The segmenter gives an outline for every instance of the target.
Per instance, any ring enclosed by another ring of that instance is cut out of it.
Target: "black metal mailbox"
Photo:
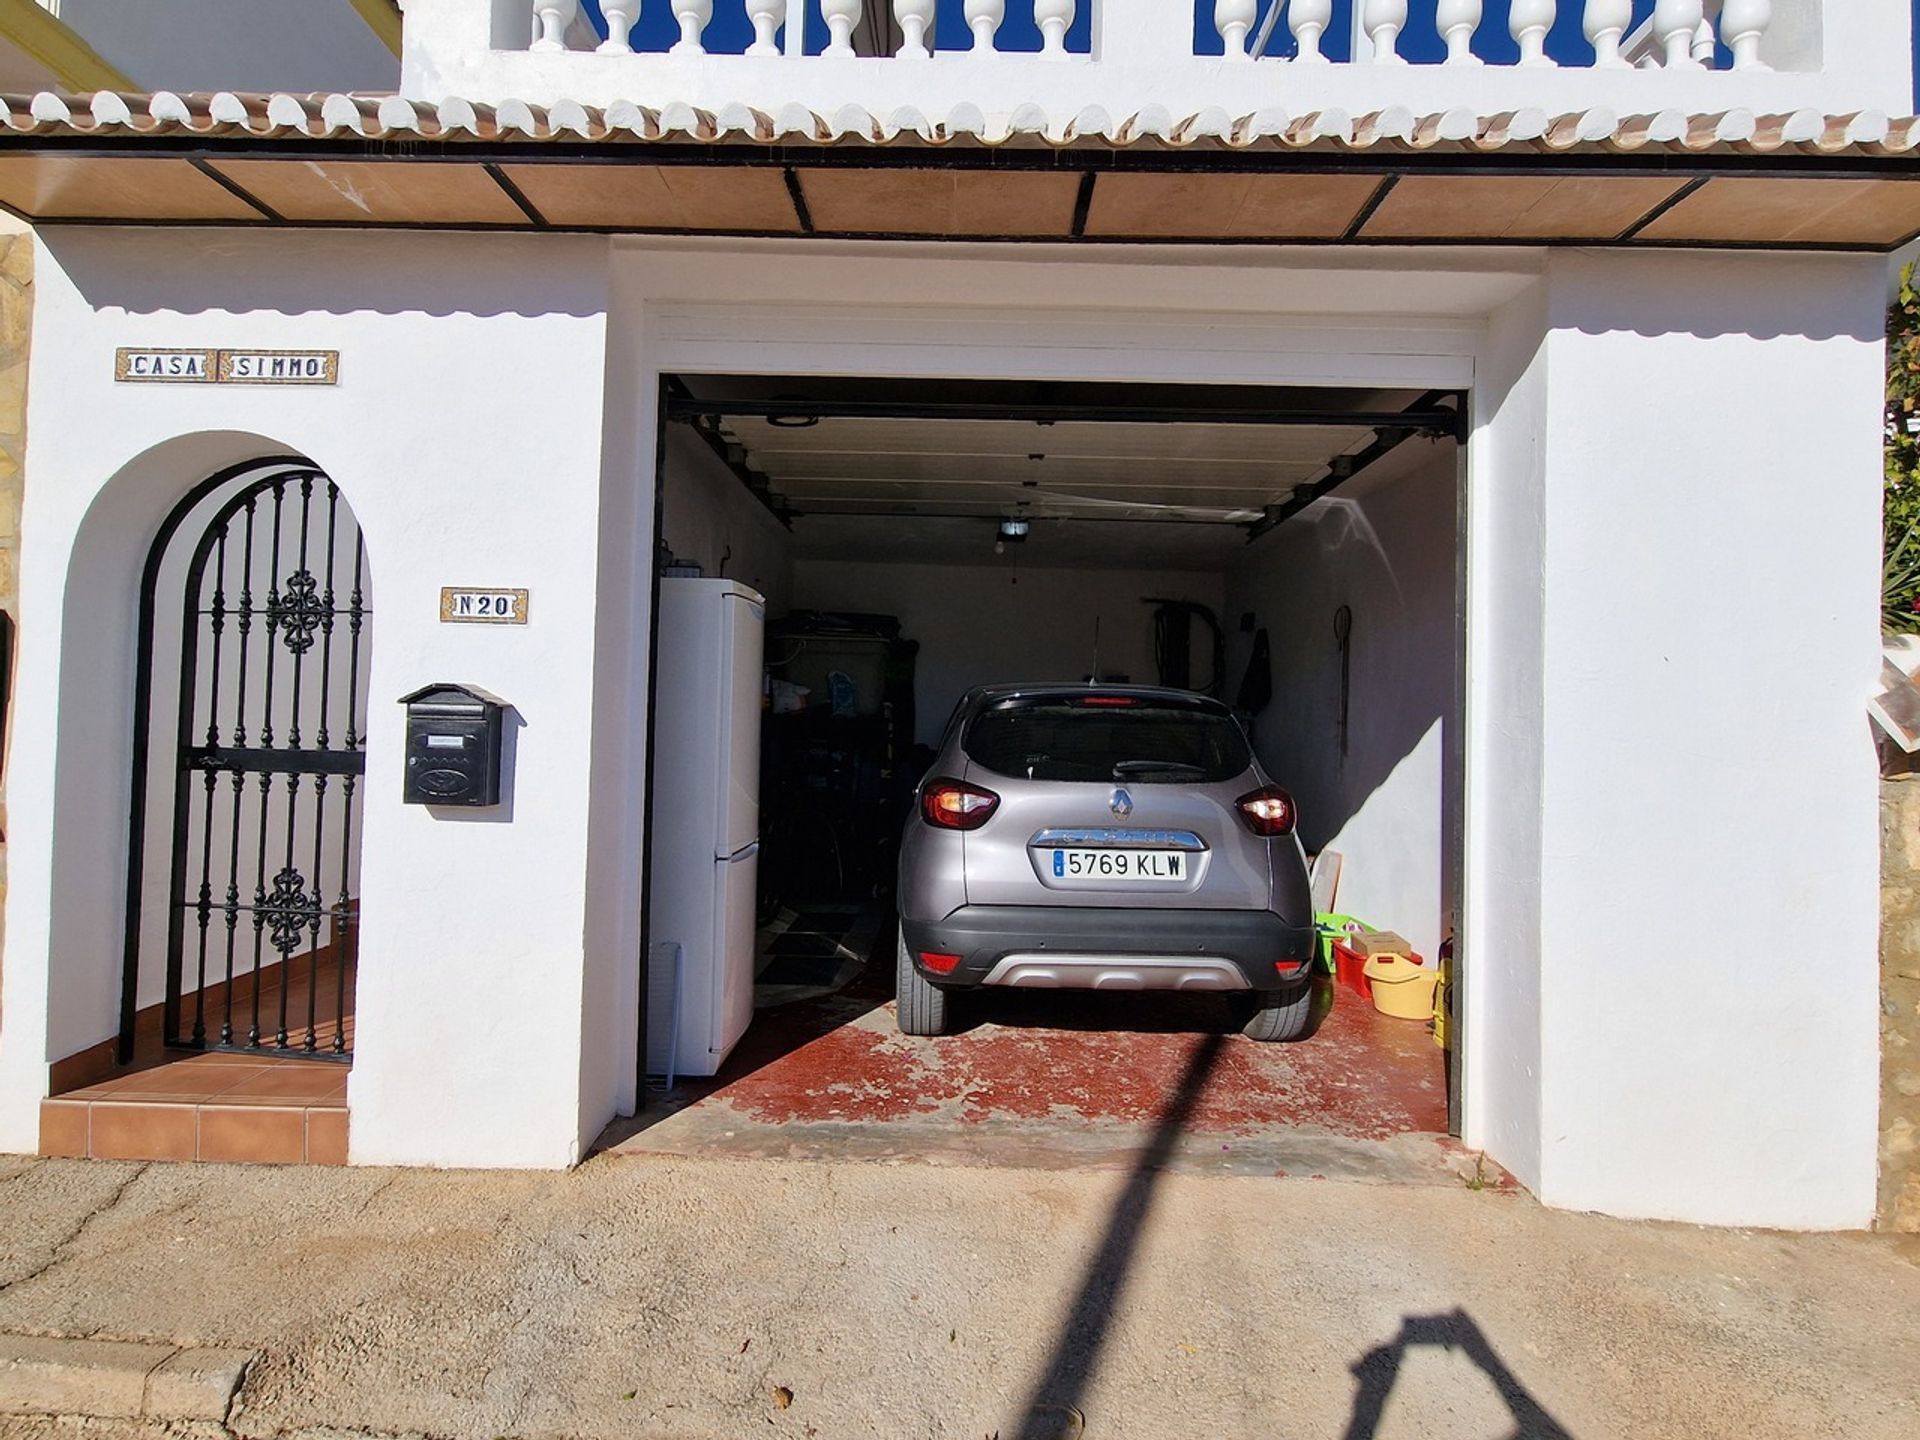
[[[430,685],[401,698],[407,709],[406,761],[403,796],[404,803],[482,808],[500,803],[504,703],[489,694],[467,686],[443,683]]]

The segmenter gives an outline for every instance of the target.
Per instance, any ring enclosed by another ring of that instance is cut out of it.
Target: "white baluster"
[[[1225,58],[1230,61],[1249,60],[1248,39],[1258,12],[1258,0],[1214,0],[1214,25],[1223,42]]]
[[[1557,0],[1512,0],[1510,11],[1510,32],[1520,48],[1519,65],[1526,67],[1546,66],[1553,63],[1545,53],[1545,43],[1557,14]]]
[[[932,54],[930,41],[936,13],[936,0],[893,0],[893,11],[902,33],[902,43],[897,55],[904,58],[927,58]]]
[[[1245,60],[1251,58],[1248,52],[1249,35],[1257,17],[1258,7],[1257,0],[1214,0],[1214,25],[1222,40],[1225,59],[1229,61]]]
[[[1077,0],[1035,0],[1035,21],[1042,34],[1042,54],[1058,57],[1066,54],[1065,37],[1074,20],[1077,8]]]
[[[680,27],[681,37],[671,48],[671,54],[704,54],[702,35],[712,15],[713,0],[672,0],[672,11]]]
[[[1004,18],[1006,5],[1004,0],[965,0],[963,16],[973,35],[973,50],[992,52],[995,48],[995,35]]]
[[[1711,18],[1703,18],[1695,31],[1691,52],[1693,59],[1703,68],[1714,68],[1717,57],[1717,39]]]
[[[530,46],[530,50],[546,53],[563,51],[567,48],[565,38],[567,29],[578,18],[579,10],[578,0],[535,0],[534,15],[537,25],[537,33]]]
[[[1760,59],[1759,48],[1772,22],[1772,0],[1726,0],[1722,10],[1720,26],[1721,36],[1733,54],[1733,67],[1737,70],[1751,69],[1764,70],[1770,68]]]
[[[746,11],[754,32],[755,39],[744,53],[757,56],[780,54],[776,36],[784,15],[785,7],[784,0],[746,0]]]
[[[850,57],[855,54],[851,41],[852,31],[859,21],[863,10],[862,0],[822,0],[822,14],[829,33],[829,42],[823,53],[828,56]]]
[[[1298,61],[1304,63],[1326,63],[1327,58],[1321,49],[1322,39],[1332,17],[1332,0],[1294,0],[1289,9],[1288,20],[1296,41]]]
[[[1471,43],[1480,26],[1483,16],[1483,0],[1439,0],[1436,13],[1437,27],[1447,46],[1446,64],[1473,65],[1482,63],[1471,51]]]
[[[1385,65],[1405,64],[1405,59],[1399,55],[1397,47],[1408,17],[1408,0],[1365,0],[1364,22],[1366,31],[1373,46],[1375,63]]]
[[[631,53],[630,32],[639,12],[641,0],[602,0],[601,9],[608,28],[608,36],[597,48],[602,53]]]
[[[1699,68],[1692,54],[1694,36],[1703,17],[1702,0],[1656,0],[1653,16],[1654,33],[1664,53],[1664,65],[1671,69]]]
[[[1609,69],[1632,68],[1621,52],[1622,40],[1632,24],[1632,0],[1586,0],[1583,32],[1596,51],[1595,67]]]

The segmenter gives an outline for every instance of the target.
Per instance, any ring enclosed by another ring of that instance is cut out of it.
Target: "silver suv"
[[[1139,687],[1037,685],[977,688],[959,702],[909,820],[901,851],[897,972],[898,1024],[907,1035],[939,1035],[949,1029],[954,993],[979,986],[1234,992],[1249,1013],[1244,1033],[1258,1040],[1296,1040],[1309,1028],[1314,932],[1307,871],[1292,798],[1261,772],[1239,723],[1224,705],[1189,692]]]

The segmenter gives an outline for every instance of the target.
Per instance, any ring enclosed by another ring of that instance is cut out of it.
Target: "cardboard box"
[[[1350,943],[1355,951],[1365,959],[1381,955],[1409,956],[1414,953],[1411,944],[1403,937],[1394,932],[1384,931],[1372,931],[1352,937]]]

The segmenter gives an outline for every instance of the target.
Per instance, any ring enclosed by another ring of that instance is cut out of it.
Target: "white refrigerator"
[[[759,767],[765,602],[756,592],[730,580],[663,577],[660,583],[651,880],[650,965],[672,965],[672,945],[680,947],[676,984],[664,975],[651,976],[648,1071],[703,1076],[716,1073],[752,1020],[756,938]],[[671,995],[672,1017],[666,1028],[650,1009]],[[663,1039],[671,1033],[671,1057]]]

